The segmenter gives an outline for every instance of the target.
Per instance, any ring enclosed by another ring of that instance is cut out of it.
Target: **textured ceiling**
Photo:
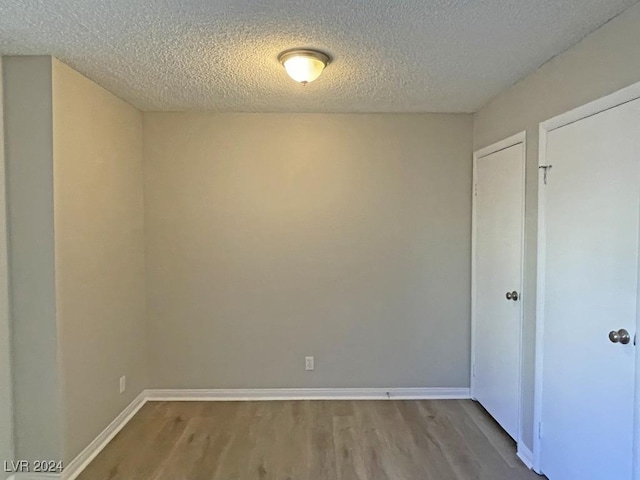
[[[310,112],[469,112],[477,110],[493,96],[636,2],[633,0],[273,0],[0,0],[0,54],[52,54],[142,110],[188,110]],[[276,59],[280,51],[294,47],[315,47],[329,52],[335,60],[317,81],[304,88],[290,80]]]

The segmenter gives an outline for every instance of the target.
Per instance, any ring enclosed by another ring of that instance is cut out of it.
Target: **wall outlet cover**
[[[305,357],[305,370],[308,371],[313,371],[314,369],[314,357],[312,356],[309,356]]]

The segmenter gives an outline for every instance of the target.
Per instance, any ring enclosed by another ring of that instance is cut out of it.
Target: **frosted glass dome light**
[[[315,80],[320,76],[324,69],[329,63],[330,59],[328,55],[320,51],[304,49],[298,49],[294,50],[289,50],[280,54],[279,61],[284,67],[290,77],[294,80],[304,85]]]

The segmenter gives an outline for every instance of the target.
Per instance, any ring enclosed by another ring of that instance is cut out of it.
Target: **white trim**
[[[634,414],[633,449],[632,451],[633,461],[632,467],[634,480],[640,480],[640,408],[638,405],[640,398],[640,353],[636,348],[635,363],[635,404],[636,406]],[[636,336],[640,334],[640,260],[639,258],[638,273],[638,277],[639,281],[637,287],[636,328]]]
[[[595,100],[579,107],[551,118],[540,123],[540,133],[545,132],[545,136],[549,132],[559,128],[607,110],[640,98],[640,82],[634,84],[604,97]]]
[[[146,391],[143,391],[79,454],[65,467],[61,475],[47,478],[59,478],[62,480],[74,480],[88,465],[107,445],[140,409],[147,402]]]
[[[475,161],[476,160],[483,158],[492,154],[511,147],[516,145],[520,143],[525,144],[526,142],[526,131],[522,131],[507,138],[492,144],[488,146],[478,150],[474,152],[473,156]]]
[[[0,392],[0,437],[0,460],[6,460],[10,461],[15,459],[13,405],[12,388],[11,328],[10,323],[8,249],[7,219],[6,181],[4,126],[2,71],[2,57],[0,54]]]
[[[471,296],[471,363],[470,396],[475,400],[475,392],[476,318],[476,244],[477,214],[476,199],[477,165],[479,160],[490,155],[517,145],[522,144],[522,180],[521,216],[522,224],[521,231],[520,288],[521,296],[519,317],[519,342],[518,395],[518,430],[516,436],[516,441],[518,445],[522,444],[523,419],[523,373],[523,341],[524,319],[524,306],[525,298],[522,294],[524,289],[526,224],[525,220],[526,198],[526,131],[522,131],[512,136],[476,151],[473,155],[472,227]]]
[[[533,454],[521,441],[517,446],[517,457],[524,463],[527,468],[532,469],[533,467]]]
[[[538,168],[538,216],[536,270],[536,322],[535,345],[534,388],[534,399],[533,468],[535,472],[541,473],[540,457],[541,449],[540,429],[542,413],[542,393],[543,359],[544,317],[545,306],[544,295],[546,288],[546,225],[545,212],[546,204],[544,192],[544,182],[540,181],[541,177],[544,173]],[[539,129],[539,143],[538,166],[545,165],[546,159],[547,131],[541,123]]]
[[[392,399],[415,400],[458,399],[470,399],[469,388],[331,388],[302,388],[298,389],[187,389],[147,390],[147,401],[258,401],[293,400],[381,400]]]
[[[541,473],[541,452],[542,444],[539,434],[542,424],[543,354],[545,300],[544,295],[546,290],[545,279],[546,246],[545,193],[544,184],[540,180],[540,172],[538,178],[538,219],[536,313],[535,379],[533,468],[537,473]],[[640,98],[640,82],[540,123],[539,128],[539,143],[538,166],[546,165],[547,137],[549,132],[591,116]],[[637,406],[634,421],[634,452],[638,453],[640,449],[640,410]],[[636,367],[635,392],[636,399],[640,398],[640,353],[636,352]],[[633,479],[640,480],[640,459],[636,453],[634,457]],[[636,320],[636,330],[640,333],[640,314]]]

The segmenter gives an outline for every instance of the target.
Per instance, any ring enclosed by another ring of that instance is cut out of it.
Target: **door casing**
[[[537,250],[536,327],[535,368],[534,426],[533,467],[537,473],[541,473],[541,452],[542,442],[540,436],[542,421],[543,368],[543,353],[545,299],[544,299],[546,267],[545,269],[546,251],[545,192],[543,179],[544,169],[539,168],[538,187],[538,227]],[[546,166],[547,136],[549,132],[591,116],[640,98],[640,82],[572,110],[549,119],[539,124],[539,144],[538,167]],[[640,408],[637,401],[640,397],[640,355],[636,354],[635,388],[636,408],[634,416],[633,475],[634,480],[640,480]],[[639,281],[638,304],[638,313],[636,317],[636,332],[640,332],[640,283]],[[640,261],[637,268],[640,275]],[[640,125],[637,126],[640,134]]]
[[[2,59],[0,55],[0,460],[14,460],[13,422],[10,341],[9,310],[9,279],[7,253],[7,236],[5,182],[4,136],[3,112]],[[0,471],[0,478],[9,475]]]
[[[471,398],[475,400],[475,374],[476,352],[476,326],[477,322],[476,303],[477,287],[476,283],[477,263],[476,250],[477,228],[477,209],[475,192],[477,183],[477,169],[478,163],[482,158],[522,143],[522,185],[521,214],[522,218],[520,271],[521,299],[519,303],[519,361],[518,370],[519,374],[518,387],[518,428],[516,438],[518,446],[518,456],[527,466],[531,468],[530,459],[522,455],[522,401],[523,333],[523,307],[525,299],[522,293],[524,282],[525,238],[525,204],[526,172],[526,132],[522,131],[512,136],[474,152],[473,159],[472,228],[471,302],[471,371],[470,386]]]

